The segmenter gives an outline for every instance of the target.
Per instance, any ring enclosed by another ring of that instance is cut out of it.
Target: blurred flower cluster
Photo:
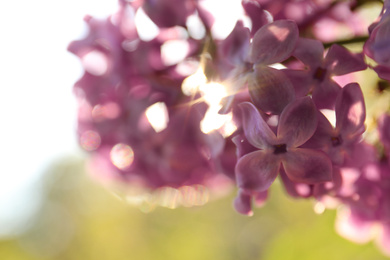
[[[80,146],[90,153],[90,171],[106,183],[120,183],[148,191],[132,200],[152,201],[157,199],[153,194],[163,195],[168,199],[159,203],[169,207],[201,205],[208,201],[209,191],[217,192],[232,184],[237,186],[238,194],[234,202],[235,210],[246,215],[253,215],[253,205],[261,206],[265,203],[272,183],[279,177],[288,195],[297,198],[314,198],[317,202],[317,209],[337,206],[341,209],[335,224],[340,234],[357,242],[365,242],[375,238],[385,253],[390,255],[390,116],[388,110],[368,116],[363,88],[367,83],[357,76],[357,71],[370,71],[375,74],[376,90],[380,95],[388,90],[390,77],[390,1],[336,0],[243,0],[222,15],[214,8],[224,9],[224,2],[212,0],[119,0],[119,11],[103,21],[89,16],[84,18],[90,30],[84,39],[72,42],[68,49],[80,58],[86,72],[73,88],[79,104],[78,131]],[[374,3],[383,9],[374,22],[364,19],[363,11]],[[215,28],[221,22],[234,22],[230,32],[221,35]],[[351,51],[349,47],[352,42],[358,47]],[[371,125],[366,133],[368,119]]]

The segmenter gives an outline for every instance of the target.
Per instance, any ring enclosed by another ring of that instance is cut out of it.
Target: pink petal
[[[341,89],[341,88],[337,83],[330,79],[328,79],[323,82],[318,84],[314,87],[312,95],[314,103],[315,103],[318,109],[334,109],[335,100],[339,93]]]
[[[252,23],[251,36],[253,36],[261,27],[270,22],[270,17],[269,13],[264,10],[258,2],[254,1],[242,1],[242,5],[246,13],[250,18]]]
[[[294,21],[287,20],[279,20],[272,23],[265,25],[258,30],[254,36],[252,44],[250,51],[250,61],[253,63],[268,65],[280,62],[290,57],[292,53],[295,48],[296,43],[298,39],[298,28]]]
[[[255,66],[255,72],[251,76],[248,81],[248,86],[250,95],[253,102],[260,109],[265,112],[270,112],[274,114],[279,114],[282,112],[286,105],[293,101],[295,96],[293,86],[283,72],[266,66]]]
[[[250,194],[246,193],[240,189],[238,194],[234,201],[234,207],[237,212],[244,215],[251,216],[253,215],[252,207],[251,205],[252,197]]]
[[[265,203],[268,197],[268,190],[261,192],[257,192],[254,197],[255,203],[256,206],[259,207],[263,206]]]
[[[311,98],[309,97],[302,97],[293,102],[288,105],[282,113],[280,117],[279,124],[277,132],[277,136],[279,140],[283,140],[284,143],[286,143],[287,147],[297,147],[305,143],[314,133],[317,127],[317,110]]]
[[[346,167],[362,168],[368,165],[369,164],[375,163],[379,157],[377,149],[372,145],[367,143],[363,140],[362,142],[355,144],[348,149],[348,156],[346,156],[345,161],[343,166]],[[383,138],[382,141],[383,143]]]
[[[364,70],[368,67],[367,66],[364,60],[364,56],[362,53],[354,54],[349,51],[345,48],[339,45],[334,44],[330,48],[325,58],[326,67],[330,67],[333,75],[342,75],[357,71]]]
[[[258,149],[250,144],[243,133],[240,133],[232,138],[232,142],[235,144],[236,148],[236,154],[237,158],[239,158],[248,153],[253,152],[258,150]]]
[[[341,92],[336,101],[336,130],[337,130],[344,135],[348,135],[355,134],[364,127],[364,124],[366,113],[363,95],[362,91],[357,83],[351,83],[342,88]]]
[[[275,179],[279,170],[280,166],[280,161],[283,156],[276,156],[271,152],[261,150],[250,153],[240,158],[237,163],[235,170],[236,174],[236,180],[238,187],[248,192],[262,192],[268,189]]]
[[[309,185],[300,183],[296,183],[290,180],[286,174],[283,168],[283,166],[280,171],[280,177],[283,183],[285,189],[287,193],[291,196],[295,198],[304,197],[309,197],[311,194],[312,193],[310,189]],[[307,189],[308,192],[304,194],[300,193],[298,187],[303,186],[301,185],[305,185]]]
[[[293,86],[293,87],[295,91],[295,96],[297,97],[301,97],[305,96],[310,92],[312,85],[312,78],[311,71],[305,70],[300,70],[284,69],[280,71],[283,72],[287,77]]]
[[[330,194],[330,193],[334,194],[338,194],[338,193],[341,188],[343,183],[340,171],[340,169],[336,167],[334,168],[333,169],[333,181],[331,182],[327,182],[319,184],[313,186],[313,197],[317,198],[319,200],[325,196]]]
[[[272,145],[275,143],[276,137],[270,128],[261,116],[258,111],[253,104],[248,102],[246,102],[239,104],[240,109],[241,108],[243,120],[243,127],[245,135],[250,144],[251,144],[257,148],[262,149],[272,148]]]
[[[379,65],[373,68],[376,73],[377,73],[380,78],[386,80],[390,81],[390,67]]]
[[[369,242],[373,237],[374,223],[371,221],[366,221],[357,217],[348,209],[344,209],[343,211],[338,211],[338,215],[336,219],[335,227],[338,234],[345,238],[350,240],[356,243],[360,243],[361,244]]]
[[[319,67],[322,62],[324,53],[324,49],[323,45],[320,41],[312,39],[300,38],[298,41],[296,48],[293,53],[293,56],[312,68],[314,68]]]
[[[331,137],[335,135],[335,131],[333,127],[326,117],[320,112],[318,111],[317,115],[318,117],[318,123],[317,128],[314,134],[313,135],[304,145],[305,148],[310,148],[321,149],[323,150],[328,148],[328,147],[331,143]]]
[[[239,65],[243,63],[246,57],[249,47],[250,37],[250,33],[248,28],[243,26],[243,22],[239,21],[233,30],[225,40],[221,42],[220,48],[217,49],[220,50],[220,54],[223,59],[227,59],[231,64]]]
[[[195,5],[187,1],[177,0],[172,0],[168,1],[162,0],[145,0],[142,7],[145,12],[154,23],[158,26],[163,28],[177,26],[185,26],[188,16],[192,14],[195,10]]]
[[[386,149],[389,149],[390,147],[390,116],[387,114],[383,114],[379,119],[378,123],[378,127],[380,138]]]
[[[373,57],[372,57],[377,63],[381,65],[390,66],[390,57],[389,53],[390,47],[390,16],[381,18],[381,20],[372,32],[369,39],[372,39],[370,46],[371,53]]]
[[[377,243],[381,250],[386,256],[390,257],[390,224],[385,222],[386,223],[382,224],[382,229],[379,238],[377,239]]]
[[[330,160],[326,154],[318,150],[301,148],[296,148],[296,149],[288,151],[282,162],[286,173],[290,180],[297,182],[305,183],[310,184],[314,184],[328,181],[332,181],[332,164]]]

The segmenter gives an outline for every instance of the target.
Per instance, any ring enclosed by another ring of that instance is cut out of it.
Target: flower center
[[[323,68],[319,67],[318,67],[314,74],[314,78],[320,81],[320,82],[324,80],[327,70]]]
[[[277,144],[279,145],[274,145],[274,150],[273,154],[280,154],[285,153],[287,152],[286,148],[286,144]]]
[[[342,144],[342,140],[341,136],[337,136],[339,137],[331,137],[331,141],[333,146],[335,147],[340,145]]]

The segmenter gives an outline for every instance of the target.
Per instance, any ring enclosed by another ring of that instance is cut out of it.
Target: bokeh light
[[[122,170],[123,170],[129,167],[132,163],[134,159],[134,153],[131,147],[128,145],[120,143],[121,144],[116,144],[111,150],[110,154],[110,158],[113,164],[118,168]]]

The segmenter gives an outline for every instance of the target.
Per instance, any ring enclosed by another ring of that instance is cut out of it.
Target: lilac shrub
[[[195,200],[194,196],[203,196],[207,190],[223,190],[227,184],[237,186],[238,194],[234,202],[235,210],[244,215],[253,215],[253,205],[260,206],[264,205],[274,182],[279,178],[288,195],[297,198],[312,198],[327,207],[335,203],[343,207],[335,224],[341,235],[358,242],[365,242],[376,237],[383,252],[390,255],[390,116],[387,110],[380,118],[371,118],[370,132],[377,132],[376,138],[365,138],[367,112],[363,93],[369,84],[355,76],[357,71],[372,70],[382,80],[390,80],[390,18],[389,13],[390,1],[386,0],[377,20],[369,27],[359,13],[371,1],[289,1],[243,0],[240,8],[231,11],[237,21],[230,33],[222,37],[214,32],[214,27],[221,18],[211,10],[212,0],[144,0],[128,1],[120,0],[118,12],[103,21],[86,16],[89,33],[84,39],[72,42],[67,49],[81,59],[85,73],[73,88],[79,104],[78,130],[80,146],[91,154],[91,172],[106,183],[120,183],[125,186],[140,187],[150,194],[166,193],[165,202],[159,205],[172,207],[200,205],[208,200]],[[157,28],[154,34],[143,36],[142,24],[136,20],[143,15]],[[352,52],[347,44],[360,42],[360,52]],[[159,199],[152,195],[148,202]],[[348,28],[348,33],[337,29]],[[334,124],[329,114],[334,114]]]

